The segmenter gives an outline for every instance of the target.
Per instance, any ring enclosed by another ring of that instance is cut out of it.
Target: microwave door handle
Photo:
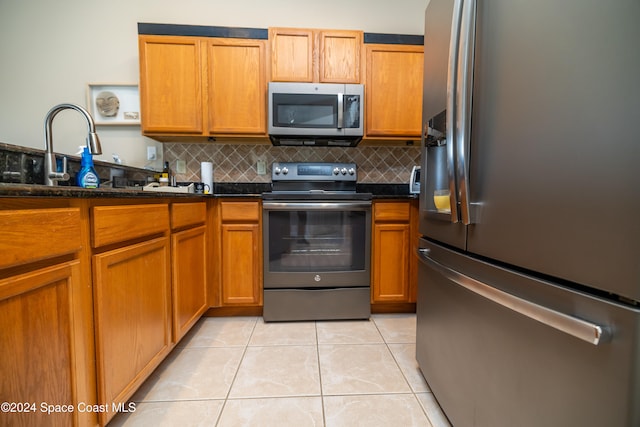
[[[458,60],[460,28],[461,24],[463,0],[456,0],[453,9],[449,54],[449,59],[447,75],[447,99],[446,104],[447,108],[446,121],[446,138],[447,168],[450,194],[451,222],[455,223],[459,222],[457,189],[456,180],[455,153],[455,140],[457,137],[457,97],[456,97],[458,82]]]
[[[338,101],[337,110],[337,128],[341,130],[344,126],[344,94],[342,93],[338,93],[337,96],[337,103]]]
[[[469,172],[469,163],[468,158],[470,143],[473,79],[473,72],[475,37],[476,0],[466,1],[463,9],[460,30],[460,46],[458,54],[457,99],[455,147],[456,154],[457,180],[459,191],[461,220],[464,225],[470,225],[473,221],[470,208]]]

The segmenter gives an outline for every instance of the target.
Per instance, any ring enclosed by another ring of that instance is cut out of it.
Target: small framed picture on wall
[[[130,84],[90,83],[87,88],[87,107],[94,120],[96,125],[140,125],[140,104],[138,84]]]

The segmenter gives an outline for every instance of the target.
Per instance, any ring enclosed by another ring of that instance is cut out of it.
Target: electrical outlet
[[[266,173],[266,162],[263,160],[257,160],[256,168],[257,170],[257,174],[260,175],[265,175]]]
[[[154,146],[147,146],[147,160],[157,160],[157,154],[156,147]]]
[[[185,160],[181,159],[177,159],[179,160],[176,160],[176,173],[181,174],[185,174],[186,172],[186,164]]]

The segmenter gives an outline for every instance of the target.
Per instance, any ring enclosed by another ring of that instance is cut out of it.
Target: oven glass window
[[[282,127],[309,128],[337,128],[337,95],[289,94],[273,94],[273,95],[274,110],[273,121],[273,126]]]
[[[269,272],[312,272],[335,271],[356,271],[365,269],[366,213],[362,211],[270,211],[269,215],[268,254]]]

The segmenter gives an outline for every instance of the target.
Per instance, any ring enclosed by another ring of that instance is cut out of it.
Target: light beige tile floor
[[[117,415],[108,426],[214,426],[225,427],[248,426],[300,427],[309,426],[450,427],[447,420],[418,369],[415,359],[415,314],[375,314],[367,321],[330,321],[266,323],[259,317],[202,318],[131,399],[136,405],[135,412]]]

